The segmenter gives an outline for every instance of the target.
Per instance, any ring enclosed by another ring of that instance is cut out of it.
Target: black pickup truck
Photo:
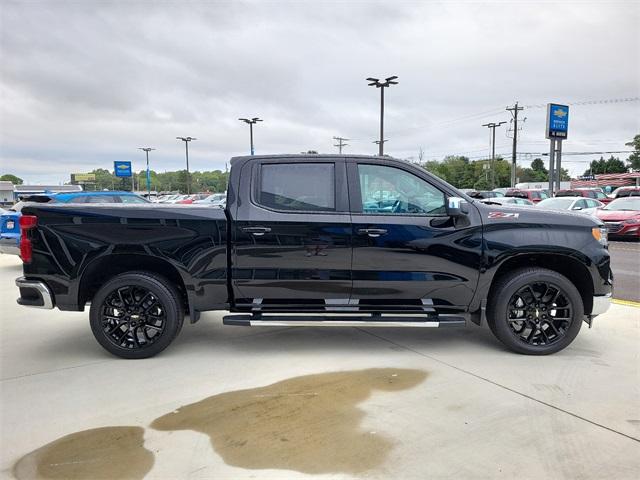
[[[149,204],[135,205],[102,204],[86,205],[29,204],[23,208],[20,223],[24,276],[16,280],[20,292],[19,305],[80,312],[90,303],[90,325],[97,340],[107,351],[124,358],[150,357],[166,348],[180,332],[185,315],[195,324],[203,311],[220,310],[229,312],[222,321],[227,325],[431,327],[464,325],[468,320],[480,325],[485,318],[496,337],[516,353],[547,354],[562,350],[576,337],[582,325],[607,310],[613,288],[605,227],[598,221],[585,215],[544,211],[531,207],[506,207],[477,202],[416,165],[384,157],[317,155],[276,155],[233,158],[225,210],[205,206]]]

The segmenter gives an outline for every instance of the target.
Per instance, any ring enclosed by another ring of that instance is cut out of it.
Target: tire
[[[538,267],[518,269],[501,277],[492,288],[492,293],[487,306],[487,318],[489,327],[495,336],[512,351],[523,354],[534,355],[545,355],[557,352],[568,346],[575,338],[580,330],[584,317],[584,309],[582,299],[576,287],[564,276],[554,271]]]
[[[103,285],[92,299],[90,313],[90,323],[93,334],[100,345],[113,355],[128,359],[140,359],[154,356],[166,348],[178,336],[183,324],[184,314],[180,298],[174,286],[166,279],[156,274],[148,272],[128,272],[116,276]]]

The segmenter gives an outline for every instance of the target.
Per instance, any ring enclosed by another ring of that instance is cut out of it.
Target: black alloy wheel
[[[518,353],[534,355],[544,355],[557,352],[569,345],[576,338],[584,319],[584,309],[582,299],[577,289],[569,279],[555,271],[537,267],[518,269],[504,275],[495,281],[487,306],[487,318],[489,326],[496,337],[509,348]]]
[[[183,324],[184,315],[179,295],[170,281],[156,274],[148,272],[133,272],[118,275],[107,282],[99,290],[92,300],[90,315],[90,324],[96,340],[109,352],[119,357],[133,359],[150,357],[165,349],[177,336]]]
[[[518,290],[511,298],[509,302],[508,322],[514,334],[522,341],[530,345],[549,345],[560,340],[566,333],[569,325],[573,318],[573,307],[567,295],[556,284],[545,282],[531,282]]]
[[[106,337],[116,346],[129,349],[146,349],[162,336],[166,323],[166,311],[164,306],[156,296],[148,289],[138,286],[124,286],[113,290],[106,298],[102,304],[101,313],[101,324]]]

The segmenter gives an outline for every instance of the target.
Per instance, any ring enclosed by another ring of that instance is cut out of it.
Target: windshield
[[[541,208],[547,208],[560,210],[569,209],[571,205],[575,200],[575,197],[558,197],[554,198],[550,198],[540,201],[537,206]]]
[[[640,197],[628,197],[624,198],[616,199],[603,208],[603,210],[622,211],[640,211]]]

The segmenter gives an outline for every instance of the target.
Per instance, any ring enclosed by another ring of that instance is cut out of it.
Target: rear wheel
[[[144,272],[134,272],[118,275],[101,287],[92,300],[90,312],[90,322],[92,331],[97,341],[109,352],[119,357],[131,359],[147,358],[155,355],[163,350],[175,339],[182,327],[184,315],[178,293],[168,280],[155,274]]]
[[[564,276],[554,271],[541,268],[527,268],[517,270],[502,277],[492,289],[493,293],[488,303],[487,316],[489,327],[497,338],[509,348],[518,353],[534,355],[546,355],[562,350],[574,340],[580,330],[584,316],[584,311],[582,299],[576,287]]]

